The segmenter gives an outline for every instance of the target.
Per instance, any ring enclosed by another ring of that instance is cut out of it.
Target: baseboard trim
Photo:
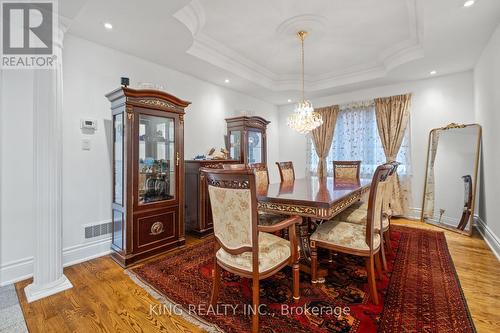
[[[109,236],[101,239],[83,243],[75,246],[68,247],[63,250],[63,266],[66,267],[109,254],[111,245],[111,237]],[[0,286],[3,286],[18,282],[33,277],[33,257],[27,257],[19,260],[12,261],[2,265],[0,268]]]
[[[485,241],[500,262],[500,240],[493,232],[485,222],[481,218],[477,217],[476,221],[476,225],[477,229],[482,236]]]

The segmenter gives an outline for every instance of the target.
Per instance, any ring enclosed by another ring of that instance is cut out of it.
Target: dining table
[[[361,179],[357,182],[337,183],[333,177],[327,177],[321,178],[312,176],[293,180],[268,184],[257,188],[257,206],[259,211],[273,214],[286,215],[297,215],[303,217],[303,222],[298,227],[299,243],[301,255],[301,269],[307,272],[310,267],[310,252],[309,237],[317,225],[334,217],[350,206],[363,198],[369,191],[371,183],[371,179]],[[320,272],[319,276],[326,274]]]

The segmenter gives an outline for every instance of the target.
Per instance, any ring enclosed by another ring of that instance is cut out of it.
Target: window
[[[383,147],[378,132],[374,106],[366,106],[356,108],[342,109],[338,114],[334,133],[334,137],[327,160],[328,174],[333,175],[333,160],[360,160],[362,161],[360,174],[361,178],[371,178],[377,166],[385,162],[386,160]],[[401,163],[398,169],[398,174],[403,175],[409,174],[410,170],[410,141],[409,132],[410,125],[408,127],[396,160]],[[310,174],[316,174],[318,159],[312,139],[309,139],[308,166]]]

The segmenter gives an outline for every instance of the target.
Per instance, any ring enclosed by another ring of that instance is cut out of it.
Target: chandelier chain
[[[301,34],[300,36],[301,42],[301,56],[302,74],[302,100],[305,100],[305,58],[304,45],[304,41],[305,35]]]
[[[294,113],[288,117],[288,126],[303,134],[306,134],[323,124],[321,114],[315,111],[310,101],[305,99],[305,61],[304,40],[307,35],[307,31],[298,31],[297,36],[301,42],[301,64],[302,94],[302,100],[297,103]]]

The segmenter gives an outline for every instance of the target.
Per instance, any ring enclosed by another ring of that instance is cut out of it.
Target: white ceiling
[[[471,69],[474,65],[500,19],[500,0],[480,0],[471,8],[463,8],[464,0],[272,0],[147,0],[63,0],[60,11],[72,34],[146,59],[277,104],[286,104],[288,99],[296,100],[300,94],[300,44],[294,33],[303,28],[311,33],[305,41],[306,72],[306,96],[317,97],[350,90],[427,77],[434,68],[441,75]],[[103,22],[111,22],[114,28],[107,32],[103,27]],[[223,82],[227,77],[231,83]]]

